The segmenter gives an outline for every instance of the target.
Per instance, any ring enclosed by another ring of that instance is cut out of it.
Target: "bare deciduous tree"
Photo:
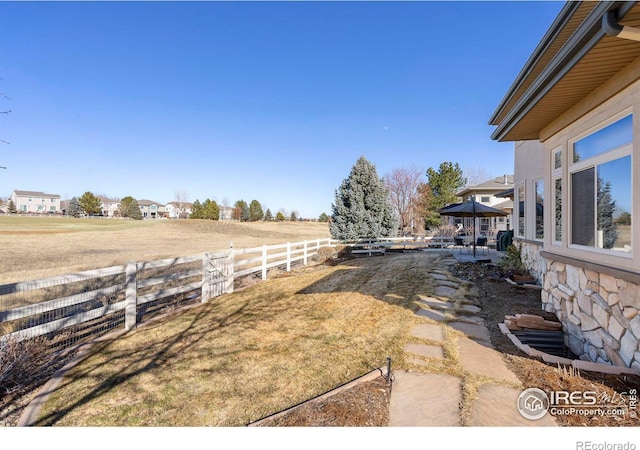
[[[187,218],[188,216],[185,211],[183,215],[184,204],[188,202],[188,193],[184,190],[177,188],[174,192],[174,199],[178,211],[177,216],[178,219],[183,218]]]
[[[392,172],[383,178],[389,189],[391,202],[398,215],[400,222],[400,231],[403,233],[417,233],[423,231],[423,221],[420,211],[420,196],[418,190],[421,183],[420,179],[425,172],[421,169],[412,166],[407,168],[399,168],[392,170]]]
[[[463,169],[463,174],[466,179],[466,183],[465,187],[469,187],[477,185],[488,181],[494,178],[486,169],[479,167],[474,167],[472,168],[467,168]]]

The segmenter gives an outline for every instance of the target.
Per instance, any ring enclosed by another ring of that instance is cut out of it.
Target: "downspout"
[[[602,27],[605,33],[609,35],[625,39],[640,41],[640,28],[625,26],[620,25],[617,20],[615,11],[609,11],[603,15],[602,22]]]

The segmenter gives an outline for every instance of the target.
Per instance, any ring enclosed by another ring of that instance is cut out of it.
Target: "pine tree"
[[[249,206],[248,206],[245,201],[242,206],[241,215],[241,221],[245,222],[250,220],[250,215]]]
[[[203,207],[201,203],[200,203],[198,199],[196,199],[193,204],[191,211],[192,211],[189,217],[191,219],[202,219],[203,217]]]
[[[282,212],[278,212],[276,216],[276,220],[280,222],[287,220]]]
[[[141,213],[140,207],[136,199],[132,198],[132,200],[129,204],[129,206],[127,212],[127,217],[131,218],[135,220],[143,220],[142,211]]]
[[[219,220],[220,211],[218,206],[216,202],[211,200],[207,198],[202,205],[202,211],[203,213],[201,218],[211,220]]]
[[[267,221],[272,221],[273,219],[273,215],[270,209],[267,209],[266,214],[265,212],[264,220]]]
[[[233,215],[233,219],[243,221],[241,222],[248,221],[250,218],[249,207],[245,201],[241,199],[237,201],[234,205]]]
[[[331,235],[334,239],[347,240],[354,240],[364,238],[391,237],[397,234],[398,219],[389,198],[389,192],[384,182],[378,175],[374,165],[361,156],[352,169],[349,176],[342,183],[336,191],[335,202],[332,206],[332,213],[331,222],[329,227]]]
[[[13,214],[17,213],[17,209],[13,200],[9,200],[8,205],[8,212],[12,214]]]
[[[261,204],[256,200],[252,200],[249,206],[249,220],[251,221],[255,221],[262,220],[264,216],[263,210]]]
[[[602,248],[609,249],[613,248],[619,234],[617,228],[617,224],[614,219],[615,203],[611,195],[611,182],[605,182],[598,176],[597,183],[597,215],[598,231],[602,233],[603,240],[602,244]]]
[[[77,198],[73,197],[69,202],[67,214],[72,217],[78,218],[81,214],[81,210],[80,205]]]
[[[325,212],[321,213],[318,219],[319,222],[329,222],[329,217]]]
[[[78,200],[78,202],[82,211],[88,215],[92,215],[101,213],[102,209],[100,199],[91,192],[87,190]]]
[[[463,172],[457,163],[442,162],[437,171],[432,168],[427,169],[428,186],[430,194],[427,200],[427,208],[425,220],[425,224],[427,228],[435,228],[441,224],[441,218],[439,210],[450,204],[455,203],[459,200],[456,194],[460,189],[466,185],[466,179],[463,175]]]
[[[130,205],[133,200],[133,197],[129,196],[125,196],[120,200],[118,208],[120,213],[120,216],[126,218],[128,217],[129,209]]]

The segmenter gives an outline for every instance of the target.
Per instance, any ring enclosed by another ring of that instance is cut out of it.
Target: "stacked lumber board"
[[[518,314],[514,315],[506,315],[504,322],[508,329],[514,331],[526,329],[544,330],[555,331],[562,330],[562,326],[561,323],[547,320],[540,316],[529,314]]]

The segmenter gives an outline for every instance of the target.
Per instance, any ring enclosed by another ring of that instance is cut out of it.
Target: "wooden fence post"
[[[209,253],[205,252],[202,258],[202,277],[201,298],[201,302],[204,303],[208,301],[211,295],[210,290],[210,285],[209,281],[210,277],[208,270],[209,265],[209,261],[211,256]]]
[[[266,280],[267,278],[267,248],[266,243],[264,246],[263,244],[262,257],[262,280]]]
[[[228,253],[227,260],[225,266],[225,276],[226,282],[225,289],[225,293],[232,293],[234,290],[235,267],[234,266],[234,251],[232,247],[231,247]]]
[[[128,331],[135,328],[137,320],[137,265],[135,261],[128,261],[125,267],[125,294],[126,298],[125,313],[125,329]]]
[[[308,262],[308,254],[307,243],[307,239],[306,241],[305,239],[303,249],[304,247],[303,256],[303,264],[306,266]]]

